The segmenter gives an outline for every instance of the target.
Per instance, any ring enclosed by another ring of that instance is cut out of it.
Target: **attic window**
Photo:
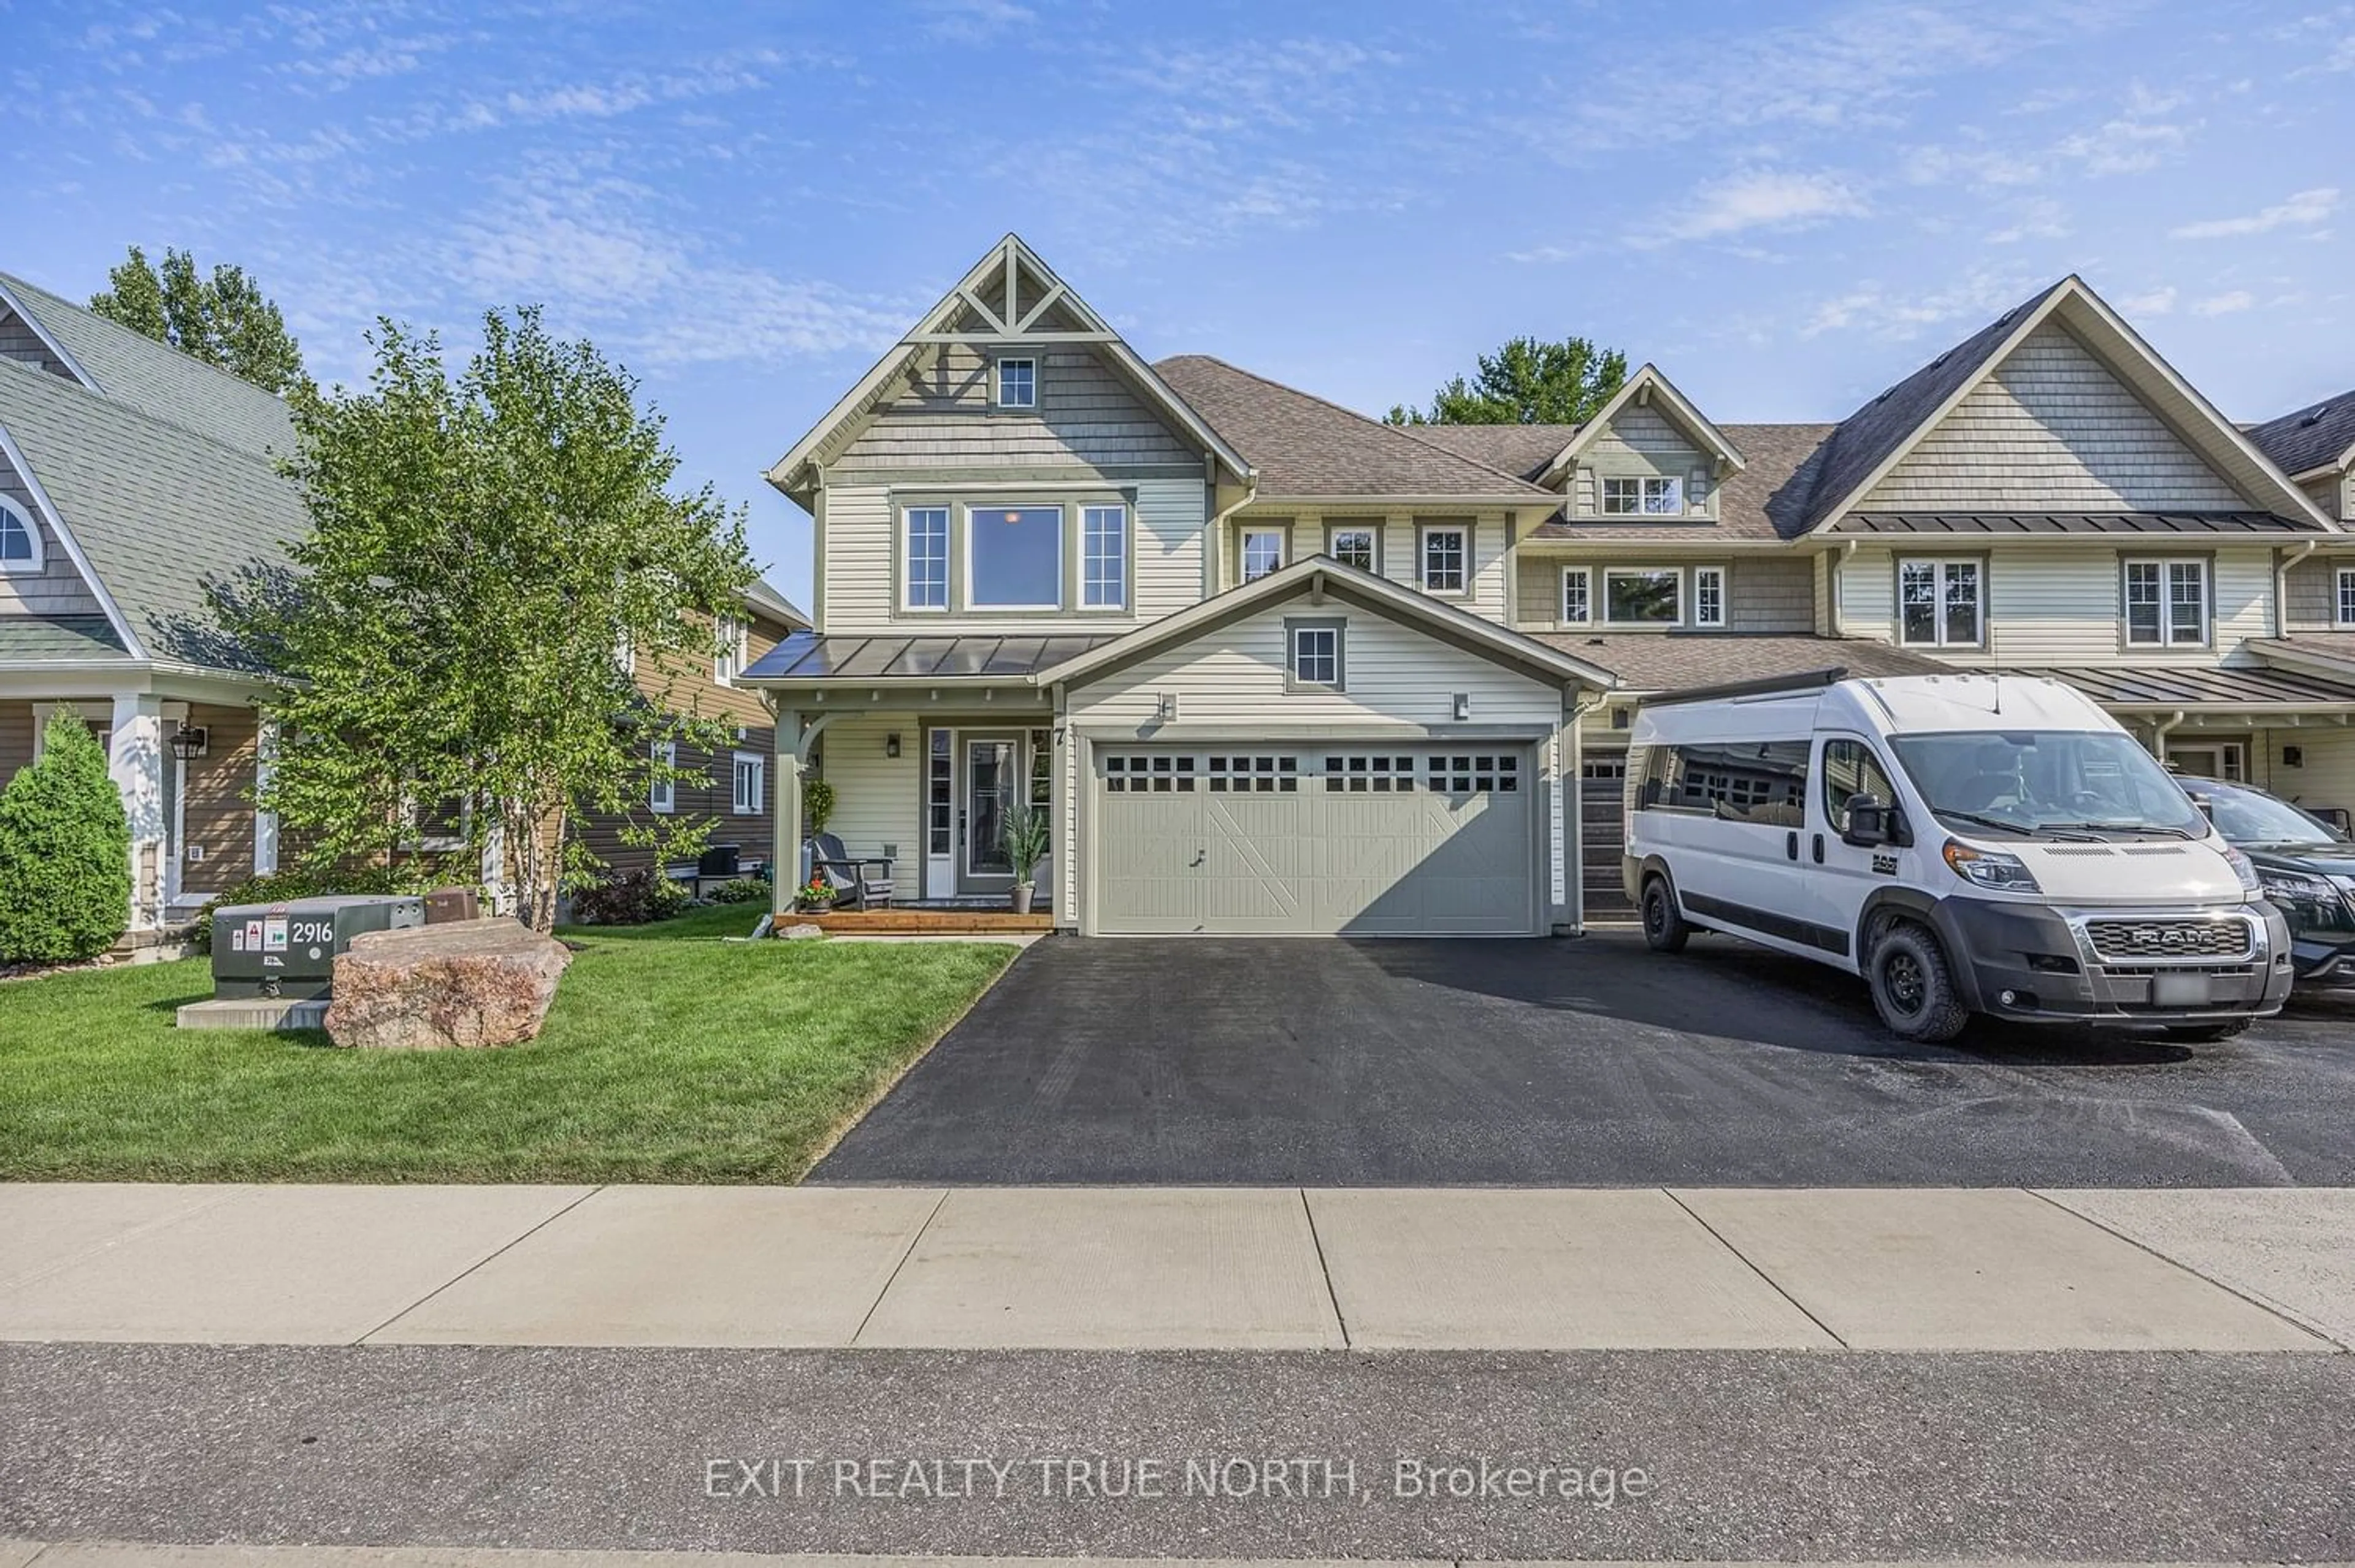
[[[18,571],[37,570],[40,564],[38,535],[28,517],[5,497],[0,497],[0,571]]]
[[[1002,357],[996,361],[995,407],[1007,410],[1031,410],[1037,408],[1037,361],[1028,357]]]

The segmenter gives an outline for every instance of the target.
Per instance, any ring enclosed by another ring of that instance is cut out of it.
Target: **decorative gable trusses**
[[[1870,496],[1972,395],[1998,373],[2026,343],[2051,325],[2062,328],[2214,474],[2255,509],[2306,526],[2336,531],[2337,526],[2243,433],[2159,356],[2092,289],[2073,274],[2039,293],[1880,395],[1842,422],[1826,443],[1798,533],[1832,531]]]
[[[906,368],[955,345],[987,352],[1087,345],[1195,446],[1239,482],[1252,476],[1251,465],[1164,381],[1124,341],[1018,236],[1010,233],[985,255],[765,475],[772,484],[798,498],[812,486],[809,466],[858,428],[888,399]]]
[[[1743,469],[1746,460],[1733,443],[1653,365],[1647,362],[1627,379],[1600,411],[1578,427],[1576,433],[1539,475],[1537,482],[1549,487],[1561,487],[1575,470],[1579,458],[1613,427],[1614,421],[1629,408],[1653,408],[1676,425],[1697,448],[1713,457],[1715,477]]]

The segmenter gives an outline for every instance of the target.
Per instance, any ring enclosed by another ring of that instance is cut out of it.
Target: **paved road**
[[[2042,1558],[2272,1562],[2355,1558],[2355,1357],[2096,1354],[1949,1356],[1701,1352],[1540,1354],[833,1352],[21,1346],[0,1348],[0,1537],[710,1548],[879,1552],[1689,1559]],[[1315,1497],[1065,1498],[1066,1469],[1042,1498],[1036,1459],[1162,1460],[1178,1492],[1188,1460],[1306,1460]],[[1391,1496],[1400,1456],[1442,1465],[1541,1466],[1645,1472],[1651,1495],[1613,1501]],[[977,1499],[835,1495],[833,1461],[882,1459],[896,1488],[910,1459],[1018,1461],[1004,1501],[983,1480]],[[709,1460],[815,1459],[805,1497],[707,1497]],[[1325,1496],[1325,1462],[1354,1464],[1355,1491]]]
[[[2190,1047],[2131,1034],[1977,1028],[1951,1048],[1909,1047],[1885,1034],[1852,979],[1725,938],[1700,938],[1682,957],[1652,955],[1631,932],[1560,942],[1053,941],[1039,944],[814,1172],[815,1181],[986,1183],[1526,1184],[2226,1186],[2355,1183],[2355,1005],[2307,1006],[2224,1044]]]

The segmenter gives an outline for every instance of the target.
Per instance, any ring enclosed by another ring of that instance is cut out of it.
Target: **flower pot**
[[[1016,884],[1011,892],[1012,912],[1017,914],[1030,914],[1035,892],[1035,883],[1027,881]]]

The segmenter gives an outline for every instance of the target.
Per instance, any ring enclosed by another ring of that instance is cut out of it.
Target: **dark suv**
[[[2268,793],[2237,783],[2186,776],[2179,781],[2230,844],[2244,852],[2256,867],[2265,898],[2282,912],[2293,933],[2295,973],[2302,985],[2355,985],[2355,846],[2329,826]]]

